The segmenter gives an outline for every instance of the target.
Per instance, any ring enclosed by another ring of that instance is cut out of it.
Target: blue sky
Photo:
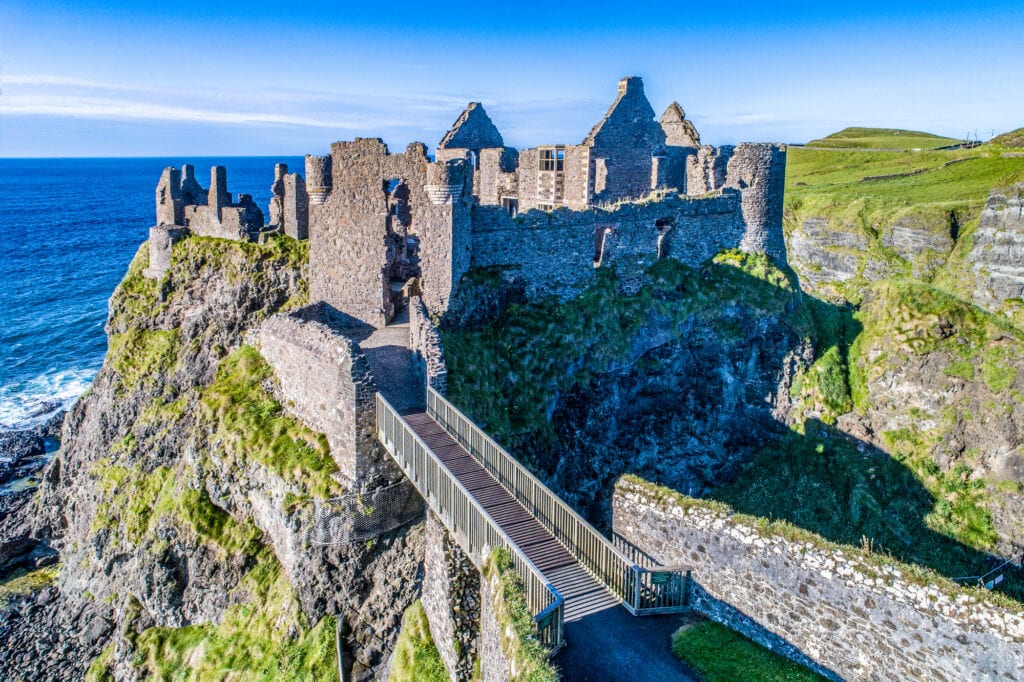
[[[771,3],[617,3],[375,2],[175,3],[21,1],[0,1],[0,156],[131,156],[325,153],[333,140],[378,135],[398,150],[414,139],[433,147],[469,100],[482,101],[510,146],[580,141],[614,98],[617,78],[640,74],[657,113],[678,99],[707,142],[717,144],[746,140],[800,142],[852,125],[913,128],[960,137],[976,130],[982,137],[1024,125],[1024,5],[991,1],[983,11],[953,2],[872,3],[791,3],[780,9]]]

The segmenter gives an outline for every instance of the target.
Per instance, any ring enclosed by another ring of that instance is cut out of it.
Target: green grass
[[[559,675],[548,659],[548,651],[536,639],[536,624],[527,604],[522,581],[513,566],[510,554],[503,548],[496,548],[490,554],[483,568],[483,579],[488,581],[495,590],[494,605],[495,615],[499,625],[502,651],[510,661],[511,682],[557,682]]]
[[[995,146],[1016,147],[1024,147],[1024,128],[1019,128],[999,135],[991,139],[987,144]]]
[[[614,366],[633,361],[635,338],[653,329],[669,329],[693,317],[701,321],[719,319],[724,308],[741,306],[754,315],[771,315],[786,318],[800,335],[810,335],[813,323],[805,309],[795,304],[797,289],[789,274],[775,267],[767,257],[731,251],[721,253],[698,270],[669,259],[659,260],[649,271],[652,282],[633,295],[621,294],[614,272],[599,269],[597,281],[572,300],[562,303],[551,297],[510,306],[488,324],[441,331],[449,373],[448,394],[456,405],[465,406],[473,419],[532,466],[552,466],[552,456],[559,448],[547,416],[559,397],[577,386],[586,386],[594,377]],[[745,330],[733,330],[731,338],[742,338]]]
[[[179,529],[188,530],[199,540],[220,548],[229,554],[255,552],[260,532],[251,524],[237,522],[223,510],[213,504],[205,488],[193,489],[185,482],[192,477],[177,475],[171,468],[161,466],[148,473],[139,469],[111,464],[108,460],[100,460],[90,470],[98,479],[97,484],[103,495],[103,500],[98,506],[91,526],[94,532],[104,528],[119,528],[124,538],[134,546],[146,546],[158,553],[167,546],[167,542],[157,536],[156,530],[162,520],[172,523]]]
[[[403,613],[401,631],[395,646],[390,674],[388,678],[388,682],[448,682],[450,678],[431,635],[426,615],[421,601],[417,600]]]
[[[39,591],[53,584],[59,572],[59,564],[31,570],[19,569],[0,581],[0,608],[7,606],[10,602],[18,598],[27,596]]]
[[[957,144],[963,141],[918,131],[895,129],[849,127],[843,130],[820,139],[813,140],[807,143],[807,147],[832,148],[887,149],[899,150],[930,149]]]
[[[313,431],[295,419],[284,414],[281,404],[268,393],[263,385],[272,375],[272,370],[255,348],[243,346],[221,362],[214,382],[203,391],[200,400],[201,418],[211,431],[211,442],[217,445],[216,455],[241,465],[251,459],[263,464],[286,480],[302,485],[306,494],[321,497],[329,497],[342,493],[341,485],[331,476],[338,471],[325,436]]]
[[[790,148],[788,152],[784,216],[784,228],[789,235],[811,218],[824,218],[830,230],[866,241],[866,248],[830,246],[826,250],[855,260],[858,274],[850,281],[824,284],[823,294],[859,303],[879,267],[890,277],[914,277],[936,283],[969,300],[973,278],[968,257],[978,217],[991,190],[1024,181],[1024,158],[1003,158],[1000,150],[984,146],[970,150],[877,152],[820,148]],[[922,249],[907,260],[883,244],[883,238],[896,223],[934,234],[939,243],[949,244],[949,237],[957,238],[951,254]]]
[[[228,609],[220,623],[188,626],[181,628],[152,627],[137,633],[129,626],[127,644],[134,653],[131,659],[132,665],[139,674],[148,679],[174,681],[237,680],[280,680],[286,682],[338,680],[335,642],[335,618],[327,617],[312,625],[306,623],[290,583],[270,551],[264,549],[257,563],[237,589],[243,598],[241,603]],[[90,668],[87,679],[95,680],[111,679],[108,659],[101,655]]]
[[[674,655],[694,668],[705,682],[817,682],[825,678],[757,644],[748,638],[720,624],[708,621],[680,629],[672,637],[672,650]]]

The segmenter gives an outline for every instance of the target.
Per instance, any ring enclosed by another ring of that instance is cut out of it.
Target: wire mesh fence
[[[324,500],[315,500],[313,506],[307,511],[305,522],[307,542],[313,545],[327,545],[344,544],[369,540],[414,521],[422,515],[423,503],[413,486],[406,480],[391,485],[364,492],[354,493]]]

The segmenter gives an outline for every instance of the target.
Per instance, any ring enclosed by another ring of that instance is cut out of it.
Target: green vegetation
[[[503,548],[494,548],[483,567],[483,579],[488,581],[495,593],[494,602],[495,615],[500,627],[502,650],[510,662],[510,669],[513,673],[512,682],[557,682],[559,675],[548,659],[548,650],[536,640],[536,625],[526,601],[523,585],[513,566],[510,554]]]
[[[311,627],[305,622],[290,583],[270,551],[265,549],[238,589],[245,598],[241,604],[230,607],[219,625],[196,625],[180,628],[153,627],[136,634],[132,627],[125,628],[129,638],[126,643],[136,652],[132,664],[145,678],[159,680],[250,680],[317,681],[338,679],[335,643],[335,618],[325,617]],[[108,659],[102,655],[93,662],[86,680],[113,680]]]
[[[988,145],[1010,147],[1024,147],[1024,128],[1017,129],[1001,134],[989,140]]]
[[[215,270],[225,275],[229,282],[238,282],[244,279],[257,289],[265,287],[267,270],[278,268],[304,269],[308,263],[308,240],[299,241],[282,235],[273,235],[263,244],[192,236],[177,244],[173,249],[170,268],[160,281],[147,278],[142,273],[148,265],[148,242],[141,245],[111,300],[110,327],[116,334],[130,329],[141,330],[149,329],[155,316],[166,308],[176,292],[196,280],[197,274],[206,269]],[[284,304],[282,310],[300,307],[308,302],[308,291],[304,278],[295,297]]]
[[[286,480],[301,484],[310,495],[324,497],[341,494],[341,485],[331,476],[339,469],[331,456],[326,437],[311,430],[295,419],[284,414],[281,405],[263,388],[263,383],[272,376],[271,368],[253,347],[243,346],[220,363],[214,382],[203,391],[200,401],[201,417],[212,431],[211,441],[219,446],[217,457],[223,456],[240,465],[250,458],[266,466]]]
[[[389,682],[447,682],[450,678],[430,633],[426,615],[421,601],[417,600],[403,614],[401,631],[395,647],[389,678]]]
[[[897,129],[850,127],[820,139],[809,141],[806,147],[831,148],[880,149],[895,150],[930,149],[958,144],[963,141],[923,132]]]
[[[22,569],[13,572],[0,581],[0,608],[3,608],[15,599],[33,594],[53,584],[59,572],[59,564],[31,570]]]
[[[615,272],[604,269],[597,270],[597,281],[575,298],[562,304],[553,297],[510,306],[487,324],[441,331],[449,370],[448,394],[456,404],[466,406],[475,422],[485,425],[489,433],[535,466],[550,464],[550,458],[559,448],[547,414],[559,397],[576,386],[584,386],[599,374],[631,358],[635,338],[652,329],[668,329],[694,317],[697,322],[720,318],[723,308],[742,305],[753,314],[785,317],[800,335],[810,335],[814,322],[803,308],[793,304],[798,291],[790,275],[774,266],[766,256],[729,251],[720,254],[698,271],[671,259],[659,260],[650,269],[651,282],[632,295],[622,294]],[[492,273],[471,273],[469,277],[483,278]]]
[[[259,531],[249,523],[238,523],[223,510],[213,504],[205,488],[195,489],[188,487],[186,482],[190,477],[176,475],[171,469],[161,466],[148,473],[135,469],[111,464],[109,460],[101,460],[93,466],[91,473],[98,478],[98,485],[103,494],[103,501],[99,504],[92,522],[93,532],[103,528],[120,527],[125,540],[136,546],[148,546],[150,550],[158,553],[167,548],[167,542],[158,536],[157,529],[162,521],[170,523],[180,529],[188,529],[199,540],[220,548],[229,554],[241,553],[250,554],[256,552]]]
[[[682,628],[673,635],[671,647],[674,655],[694,668],[705,682],[735,682],[741,680],[745,682],[816,682],[825,678],[757,644],[748,638],[718,623],[708,621]]]
[[[828,251],[857,263],[857,275],[852,280],[825,285],[824,293],[859,303],[872,279],[913,277],[938,284],[962,298],[969,298],[970,267],[966,261],[977,219],[991,189],[1024,181],[1024,157],[1004,157],[1000,150],[987,145],[971,149],[916,151],[864,151],[821,148],[790,148],[788,152],[784,227],[788,235],[811,218],[824,218],[833,232],[843,236],[841,242],[828,246]],[[940,252],[920,248],[908,261],[883,242],[891,227],[898,224],[934,235]],[[947,255],[942,244],[953,244],[953,252]]]
[[[149,388],[155,385],[158,379],[172,370],[179,360],[180,344],[177,330],[159,331],[147,331],[140,329],[131,329],[127,332],[110,335],[108,354],[110,365],[119,376],[124,389],[130,391]]]

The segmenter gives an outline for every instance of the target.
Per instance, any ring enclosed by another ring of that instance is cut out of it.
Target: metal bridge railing
[[[482,569],[487,557],[494,548],[503,547],[509,550],[514,566],[524,585],[527,602],[538,628],[538,640],[554,653],[564,645],[564,599],[558,591],[464,487],[383,396],[377,394],[376,410],[377,432],[382,443],[477,568]]]
[[[628,557],[462,413],[433,389],[427,388],[427,413],[473,456],[557,539],[580,561],[581,565],[623,600],[623,605],[634,615],[677,612],[685,609],[690,571],[689,567],[642,567]]]

